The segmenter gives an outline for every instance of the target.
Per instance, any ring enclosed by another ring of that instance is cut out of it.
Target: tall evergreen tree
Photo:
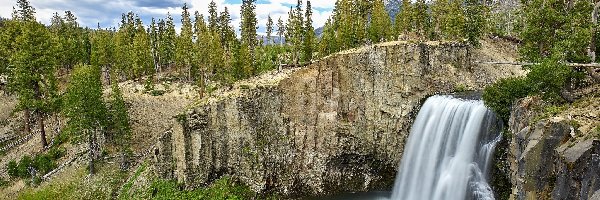
[[[272,38],[272,34],[274,29],[273,24],[274,26],[273,21],[269,13],[267,20],[266,29],[267,44],[271,44]]]
[[[138,78],[145,75],[152,75],[154,71],[153,69],[153,65],[151,47],[150,38],[146,31],[142,22],[138,15],[135,19],[136,31],[134,36],[133,45],[133,51],[131,55],[129,55],[133,57],[134,68],[133,66],[133,72],[134,78]],[[153,77],[148,77],[149,81]]]
[[[87,65],[77,65],[74,70],[69,81],[69,85],[65,96],[64,113],[69,119],[68,124],[77,134],[77,138],[87,138],[89,150],[89,173],[93,174],[95,170],[95,162],[98,150],[97,133],[103,131],[106,126],[106,119],[107,113],[105,105],[102,99],[102,84],[100,80],[100,68]]]
[[[219,25],[220,21],[219,16],[217,11],[217,7],[215,2],[213,1],[215,0],[211,0],[211,1],[209,4],[209,8],[208,25],[208,29],[212,32],[218,32],[219,30]]]
[[[247,44],[250,51],[253,51],[258,43],[257,38],[257,21],[255,9],[256,9],[256,0],[242,0],[241,13],[241,21],[240,28],[242,44],[243,43]]]
[[[305,13],[304,28],[303,34],[304,32],[303,41],[303,49],[302,60],[305,62],[311,62],[312,59],[315,46],[316,35],[314,30],[312,16],[313,11],[312,10],[312,6],[310,1],[307,1],[306,9]]]
[[[191,20],[190,14],[186,3],[182,8],[182,20],[181,18],[182,25],[180,35],[177,40],[176,51],[175,55],[177,64],[180,68],[180,72],[182,69],[186,75],[187,74],[186,78],[188,81],[191,80],[192,61],[193,43],[193,26]]]
[[[405,36],[412,31],[413,17],[412,18],[413,13],[413,9],[412,4],[410,0],[402,0],[402,5],[401,9],[397,14],[395,19],[394,30],[395,37],[397,37],[401,35],[405,35]]]
[[[417,34],[422,39],[429,39],[431,34],[431,19],[428,11],[429,7],[425,1],[426,0],[417,0],[414,6],[414,13],[413,17],[414,27]]]
[[[169,67],[173,63],[175,59],[176,43],[176,36],[175,27],[172,16],[168,12],[164,27],[164,29],[160,35],[160,55],[161,61],[160,65],[165,67]]]
[[[278,29],[277,30],[277,34],[279,38],[279,42],[281,46],[283,43],[283,37],[286,32],[286,27],[281,18],[279,18],[277,24]]]
[[[130,125],[130,119],[128,114],[128,110],[126,105],[121,91],[117,83],[115,81],[112,85],[112,90],[110,104],[109,115],[108,115],[110,122],[109,128],[111,133],[112,134],[118,150],[121,155],[121,162],[120,166],[121,170],[127,170],[129,167],[129,159],[132,153],[130,147],[132,132]]]
[[[212,33],[210,33],[204,20],[204,17],[196,10],[195,14],[194,33],[196,37],[196,41],[194,45],[194,62],[192,70],[192,77],[198,82],[200,98],[202,98],[204,94],[205,86],[205,73],[208,71],[209,61],[210,63],[209,56],[212,50],[210,46],[210,43],[212,39]]]
[[[465,21],[464,32],[468,41],[474,46],[480,46],[479,39],[484,34],[485,28],[484,30],[485,24],[486,8],[480,1],[474,0],[465,0]]]
[[[222,47],[226,50],[230,50],[231,43],[235,40],[236,40],[236,37],[234,29],[231,23],[232,20],[227,7],[225,7],[223,12],[220,13],[219,20],[219,31],[220,39]]]
[[[30,7],[27,1],[19,1],[20,11],[16,17],[22,20],[17,27],[19,29],[11,49],[12,52],[8,60],[13,68],[11,86],[16,92],[19,98],[18,108],[25,111],[25,123],[28,124],[29,118],[29,112],[36,114],[36,118],[40,132],[41,140],[43,148],[47,146],[44,121],[46,115],[55,112],[58,103],[57,84],[55,76],[56,68],[56,51],[54,41],[48,29],[42,24],[35,22],[35,18],[31,18],[34,12],[32,7]]]
[[[375,0],[374,2],[372,14],[371,18],[371,22],[368,28],[369,38],[371,41],[376,43],[388,40],[390,38],[391,28],[392,26],[390,17],[384,6],[383,0]]]

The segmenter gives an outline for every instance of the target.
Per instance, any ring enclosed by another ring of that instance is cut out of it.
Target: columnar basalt
[[[407,136],[413,120],[424,99],[434,94],[451,92],[464,89],[479,90],[500,78],[523,75],[519,66],[489,66],[473,64],[473,60],[514,60],[514,52],[500,51],[498,45],[485,41],[484,48],[477,50],[463,44],[431,42],[426,43],[393,42],[342,52],[325,58],[301,69],[287,69],[277,74],[266,75],[262,78],[239,82],[230,90],[217,92],[203,100],[178,118],[182,126],[165,135],[155,151],[158,163],[174,163],[157,165],[166,179],[172,174],[191,188],[202,186],[223,175],[231,176],[259,192],[267,193],[274,192],[285,195],[318,195],[347,191],[361,191],[379,189],[391,189]]]

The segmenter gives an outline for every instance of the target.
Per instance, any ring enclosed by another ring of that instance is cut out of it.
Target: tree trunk
[[[31,133],[30,120],[31,116],[30,118],[30,111],[29,109],[25,109],[24,112],[24,130],[26,134],[27,134]]]
[[[41,141],[42,143],[43,148],[45,148],[49,145],[47,143],[45,130],[44,126],[44,122],[43,113],[40,111],[38,111],[36,112],[37,116],[38,126],[40,130]]]
[[[205,88],[204,77],[204,70],[201,70],[200,75],[199,85],[200,89],[199,87],[200,92],[199,90],[199,95],[200,99],[202,99],[204,95]]]
[[[89,174],[92,175],[94,174],[94,162],[95,158],[94,157],[95,151],[93,138],[95,138],[92,136],[92,132],[88,131],[89,143]]]

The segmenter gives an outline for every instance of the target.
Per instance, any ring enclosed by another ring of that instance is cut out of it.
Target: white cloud
[[[63,16],[65,10],[71,10],[78,18],[79,23],[85,26],[95,28],[98,22],[103,27],[112,27],[117,26],[121,19],[121,14],[130,11],[140,15],[146,25],[150,23],[150,18],[165,18],[167,13],[171,13],[177,26],[180,27],[180,19],[181,7],[184,3],[188,3],[191,13],[198,11],[206,17],[208,14],[208,6],[211,0],[101,0],[30,0],[33,7],[36,8],[36,16],[37,20],[48,25],[53,14],[57,12]],[[279,18],[286,21],[288,17],[288,12],[291,6],[295,6],[298,0],[267,0],[266,3],[261,3],[257,4],[256,12],[259,25],[259,32],[263,33],[265,29],[267,18],[270,15],[276,23]],[[335,2],[334,0],[311,0],[313,8],[313,20],[315,28],[323,26],[330,15]],[[238,32],[241,20],[240,15],[241,0],[214,0],[218,8],[218,12],[222,12],[226,6],[232,18],[232,24]],[[0,0],[0,17],[11,18],[12,7],[16,5],[16,0]],[[306,7],[306,0],[303,0],[303,6]]]

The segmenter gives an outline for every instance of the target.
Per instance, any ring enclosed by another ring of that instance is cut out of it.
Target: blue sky
[[[197,10],[205,16],[208,14],[208,5],[211,0],[30,0],[31,4],[36,8],[36,14],[37,20],[43,23],[48,24],[53,13],[57,12],[63,16],[65,10],[71,10],[78,18],[78,22],[84,26],[96,27],[99,22],[101,27],[110,27],[117,26],[120,20],[121,13],[132,11],[139,15],[143,19],[145,26],[149,24],[152,17],[157,18],[165,18],[168,12],[174,17],[178,28],[180,23],[181,8],[185,2],[190,8],[192,13]],[[276,23],[279,17],[285,22],[290,6],[294,6],[298,0],[257,0],[257,17],[259,21],[259,33],[264,33],[265,26],[269,13]],[[314,14],[313,16],[314,26],[318,27],[322,26],[331,14],[335,0],[312,0]],[[232,24],[239,30],[240,21],[239,17],[241,0],[214,0],[217,5],[220,13],[227,6],[233,20]],[[12,7],[16,5],[16,0],[0,0],[0,16],[9,18],[12,12]],[[306,0],[303,0],[303,5],[306,5]]]

